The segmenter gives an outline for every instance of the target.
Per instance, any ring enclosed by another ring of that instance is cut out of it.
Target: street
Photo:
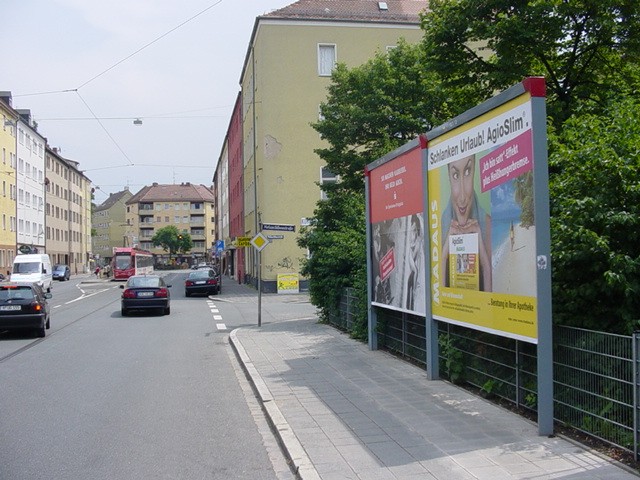
[[[264,479],[293,478],[228,342],[229,331],[241,325],[256,324],[256,295],[236,295],[248,287],[235,285],[236,294],[224,286],[221,295],[208,298],[204,296],[185,298],[183,285],[186,272],[168,272],[164,278],[171,284],[171,314],[164,316],[136,313],[124,318],[120,314],[120,291],[118,283],[75,278],[68,282],[56,282],[53,289],[51,327],[44,340],[17,333],[0,332],[0,476],[3,480],[24,479],[210,479]],[[273,306],[277,314],[294,311],[286,306]],[[311,311],[308,304],[302,308]]]

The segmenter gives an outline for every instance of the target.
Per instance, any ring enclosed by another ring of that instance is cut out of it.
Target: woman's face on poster
[[[473,208],[474,194],[474,189],[475,158],[473,155],[451,162],[448,166],[448,172],[451,189],[451,199],[455,217],[458,223],[464,226],[469,219]]]

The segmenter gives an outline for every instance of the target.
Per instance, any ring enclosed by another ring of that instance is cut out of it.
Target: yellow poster
[[[277,290],[279,294],[284,294],[299,293],[299,278],[298,274],[277,274]]]
[[[536,240],[532,202],[522,201],[533,196],[531,177],[533,168],[531,107],[529,95],[523,95],[479,117],[430,141],[427,149],[428,223],[430,240],[432,312],[434,318],[537,344]]]

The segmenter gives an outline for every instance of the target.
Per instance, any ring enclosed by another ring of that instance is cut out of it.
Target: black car
[[[65,281],[69,280],[70,276],[70,266],[61,264],[57,264],[53,266],[52,273],[52,278],[55,280]]]
[[[50,329],[50,308],[47,300],[52,297],[51,293],[45,292],[41,286],[36,283],[5,282],[0,284],[0,330],[33,330],[37,337],[45,337],[45,329]]]
[[[185,296],[189,297],[193,294],[217,294],[221,292],[221,280],[220,276],[216,270],[210,268],[208,269],[199,269],[190,273],[189,274],[185,282]]]
[[[155,310],[162,314],[170,314],[170,293],[169,288],[172,286],[165,283],[162,277],[155,275],[136,275],[129,278],[125,284],[119,287],[124,289],[121,298],[121,315],[126,317],[131,310]]]

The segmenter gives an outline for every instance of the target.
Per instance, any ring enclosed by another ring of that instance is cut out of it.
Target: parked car
[[[155,275],[135,275],[130,277],[125,284],[119,286],[124,290],[121,297],[121,312],[122,316],[127,316],[131,310],[155,310],[163,314],[170,314],[170,291],[171,285],[165,283],[162,277]]]
[[[61,264],[57,264],[53,266],[53,270],[52,274],[54,280],[65,281],[70,280],[70,266]]]
[[[37,337],[45,337],[45,329],[50,329],[50,308],[47,300],[52,297],[52,293],[46,293],[39,283],[17,282],[2,282],[0,286],[0,330],[33,330]]]
[[[189,297],[193,294],[217,294],[221,292],[221,280],[220,276],[216,270],[210,268],[208,269],[200,269],[190,272],[185,282],[185,296]]]

